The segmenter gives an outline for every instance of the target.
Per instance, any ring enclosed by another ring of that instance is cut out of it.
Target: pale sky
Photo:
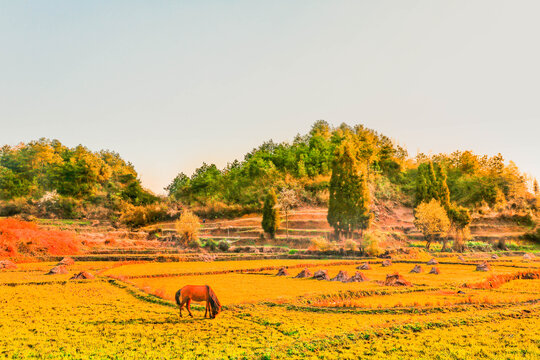
[[[13,145],[42,137],[55,138],[70,146],[82,144],[93,150],[111,149],[134,164],[145,186],[159,193],[181,171],[189,174],[204,161],[222,167],[269,139],[291,142],[296,133],[306,133],[313,122],[321,118],[332,124],[363,124],[399,141],[413,157],[418,151],[435,153],[469,149],[481,154],[500,154],[513,161],[525,172],[540,178],[540,1],[378,1],[254,1],[22,1],[0,0],[0,143]]]

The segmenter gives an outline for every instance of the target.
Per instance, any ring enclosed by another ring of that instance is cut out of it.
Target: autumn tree
[[[329,195],[329,205],[327,219],[331,226],[334,227],[337,238],[344,234],[349,237],[360,228],[361,232],[369,227],[372,216],[370,209],[370,200],[366,166],[358,161],[358,149],[352,141],[348,140],[344,140],[340,146],[336,149],[332,166],[332,173],[330,181]]]
[[[182,213],[178,221],[176,221],[175,226],[177,233],[180,235],[183,246],[187,246],[190,242],[198,240],[199,236],[200,226],[200,221],[198,217],[193,213],[189,210],[185,209]]]
[[[467,208],[453,204],[447,211],[447,214],[450,221],[450,229],[454,231],[455,236],[454,243],[454,250],[458,252],[464,252],[464,240],[468,232],[468,228],[471,222],[471,216],[469,211]],[[442,251],[447,251],[447,242],[448,238],[446,236],[443,242],[443,247]]]
[[[422,202],[415,210],[415,217],[414,224],[424,235],[426,242],[426,248],[428,251],[432,241],[446,235],[450,226],[450,221],[445,210],[437,200],[433,199],[429,202]]]
[[[280,223],[279,213],[277,201],[277,197],[273,189],[268,192],[268,193],[265,199],[263,208],[262,223],[262,227],[265,232],[270,235],[273,240]]]
[[[286,237],[288,240],[289,232],[289,225],[288,216],[291,209],[295,207],[298,203],[298,199],[295,191],[291,189],[281,189],[279,196],[279,208],[284,212],[286,221]]]

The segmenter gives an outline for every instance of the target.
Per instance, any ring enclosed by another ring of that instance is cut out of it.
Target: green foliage
[[[225,241],[227,240],[223,240],[219,242],[218,246],[219,250],[223,252],[227,252],[229,250],[230,246],[229,242]]]
[[[188,242],[188,247],[192,249],[197,249],[203,246],[199,240],[192,240]]]
[[[57,140],[40,139],[40,140],[14,146],[5,146],[0,149],[0,198],[8,206],[14,199],[25,198],[30,210],[42,216],[78,217],[83,215],[83,210],[91,205],[102,206],[115,211],[125,207],[122,203],[123,200],[132,205],[144,205],[155,203],[159,198],[142,188],[132,165],[124,161],[118,154],[108,151],[93,152],[80,145],[73,148],[66,147]],[[56,194],[54,199],[47,199],[48,192]]]
[[[431,157],[432,161],[447,170],[447,182],[450,192],[450,200],[468,208],[478,208],[484,203],[494,209],[499,210],[508,205],[515,209],[526,209],[530,207],[527,200],[531,196],[527,187],[526,177],[522,175],[516,165],[512,162],[505,164],[504,158],[499,154],[492,157],[475,155],[470,151],[457,151],[449,155],[441,154]]]
[[[256,203],[260,207],[264,200],[268,189],[289,187],[302,188],[302,200],[316,204],[324,204],[327,198],[328,182],[336,147],[347,137],[353,138],[358,148],[357,157],[368,166],[372,175],[380,173],[394,180],[399,179],[407,153],[388,138],[362,126],[350,127],[344,124],[337,128],[333,128],[323,120],[314,123],[310,132],[305,135],[297,135],[292,143],[275,143],[270,140],[247,154],[242,161],[235,161],[227,165],[226,169],[220,170],[214,165],[204,164],[189,177],[181,172],[166,189],[171,198],[188,204],[205,206],[216,201],[229,205],[236,204],[243,206],[252,206]]]
[[[416,185],[415,207],[416,206],[423,202],[429,202],[433,199],[437,200],[443,207],[448,208],[450,204],[450,192],[447,183],[447,176],[445,170],[440,166],[430,161],[419,165],[417,174]]]
[[[215,240],[209,239],[208,239],[205,244],[205,248],[211,251],[216,251],[218,248],[218,244]]]
[[[279,226],[280,219],[279,216],[279,212],[277,208],[277,197],[274,190],[272,188],[266,197],[263,208],[262,221],[262,227],[265,232],[269,234],[272,239],[275,237],[275,234]]]
[[[353,141],[343,141],[336,151],[332,168],[332,174],[330,182],[330,191],[329,206],[327,218],[329,223],[335,230],[338,235],[343,233],[349,235],[357,229],[364,229],[368,228],[372,217],[370,210],[370,198],[368,188],[368,176],[364,165],[358,161],[358,154],[360,150]]]

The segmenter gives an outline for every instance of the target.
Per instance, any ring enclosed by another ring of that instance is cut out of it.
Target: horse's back
[[[194,301],[206,301],[207,299],[208,288],[207,285],[187,285],[180,289],[181,294],[183,298],[185,297],[189,298]]]

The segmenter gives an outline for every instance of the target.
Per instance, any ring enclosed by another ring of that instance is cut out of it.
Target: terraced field
[[[148,359],[171,358],[194,359],[284,359],[295,358],[318,359],[335,358],[346,359],[369,358],[467,359],[474,358],[505,359],[535,359],[540,357],[540,282],[538,257],[525,261],[521,256],[489,260],[491,270],[487,272],[476,271],[476,265],[486,257],[470,257],[461,262],[455,257],[439,258],[439,265],[426,265],[427,259],[394,259],[390,266],[383,267],[381,259],[369,259],[371,270],[355,269],[367,260],[278,260],[147,263],[75,262],[64,275],[43,275],[54,263],[19,264],[18,269],[0,271],[0,358],[131,358]],[[186,284],[208,284],[213,287],[225,308],[214,320],[203,319],[204,307],[194,307],[195,318],[178,318],[178,311],[171,299],[176,290]],[[293,278],[305,268],[312,272],[326,269],[330,279],[343,270],[351,275],[360,270],[369,280],[362,283]],[[384,286],[386,275],[397,272],[410,282],[412,286]],[[73,274],[86,269],[98,276],[92,280],[69,280]],[[289,276],[275,276],[280,267],[287,267]],[[424,268],[422,273],[408,273],[416,264]],[[434,266],[440,270],[438,275],[427,273]],[[482,284],[475,289],[463,285]]]

